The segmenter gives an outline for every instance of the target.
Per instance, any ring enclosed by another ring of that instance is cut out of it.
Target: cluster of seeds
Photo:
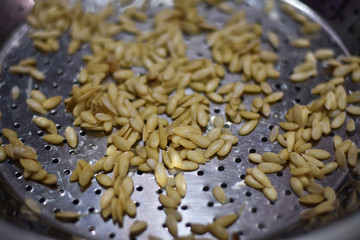
[[[62,96],[56,96],[49,98],[46,97],[41,91],[37,90],[32,90],[30,93],[30,97],[27,101],[28,108],[35,112],[39,114],[45,114],[50,110],[56,108],[62,101]]]
[[[314,34],[318,32],[321,28],[321,25],[317,23],[309,21],[309,19],[304,15],[300,13],[294,8],[288,4],[284,3],[283,2],[280,6],[281,10],[285,13],[291,18],[295,21],[301,24],[301,33],[306,34]]]
[[[23,60],[19,62],[19,64],[10,68],[10,71],[15,74],[22,74],[20,75],[28,74],[34,79],[41,82],[45,81],[45,77],[44,73],[36,69],[36,59],[32,58],[28,58]]]
[[[71,38],[68,48],[69,55],[75,53],[83,43],[89,43],[93,54],[81,57],[87,65],[80,70],[78,77],[79,85],[74,85],[69,98],[65,99],[66,110],[74,116],[73,125],[89,130],[108,132],[106,155],[93,165],[82,159],[78,161],[70,177],[70,182],[77,182],[84,191],[91,184],[93,177],[106,190],[100,198],[101,215],[105,220],[110,218],[122,227],[125,215],[135,219],[138,207],[131,198],[134,188],[133,179],[127,174],[133,169],[153,173],[159,187],[166,190],[166,194],[160,194],[158,198],[166,214],[165,224],[172,236],[178,237],[177,224],[183,219],[177,209],[186,194],[187,184],[182,172],[195,170],[215,155],[222,157],[227,155],[239,140],[224,124],[225,120],[219,116],[211,118],[209,114],[210,103],[225,104],[226,119],[239,125],[244,118],[248,121],[239,128],[239,136],[248,135],[255,129],[261,118],[270,116],[270,105],[282,99],[284,93],[280,91],[274,93],[267,79],[278,79],[280,75],[275,66],[279,57],[276,53],[261,49],[262,28],[260,24],[247,24],[245,12],[232,13],[232,9],[221,1],[205,1],[232,15],[222,30],[209,25],[196,9],[196,1],[174,1],[174,9],[162,9],[155,17],[153,29],[143,33],[136,28],[136,21],[143,22],[148,18],[141,10],[129,6],[117,19],[116,23],[106,21],[116,13],[111,4],[99,13],[84,13],[79,2],[70,7],[66,1],[39,1],[27,20],[34,29],[30,34],[36,48],[44,52],[59,51],[58,39],[68,28]],[[309,52],[305,55],[305,61],[294,68],[290,80],[294,82],[306,81],[317,75],[317,61],[324,61],[331,70],[334,78],[313,88],[312,93],[321,96],[307,105],[296,105],[287,111],[286,121],[272,128],[269,141],[278,143],[285,148],[278,153],[250,153],[249,161],[259,164],[254,168],[247,168],[245,181],[249,186],[262,191],[269,200],[276,201],[277,192],[266,174],[276,173],[288,166],[291,174],[290,187],[299,197],[299,202],[314,207],[301,212],[301,219],[307,219],[335,209],[336,194],[331,187],[324,187],[314,181],[324,178],[338,167],[342,170],[356,166],[358,150],[356,144],[349,139],[344,141],[338,136],[334,136],[335,161],[324,164],[323,160],[331,158],[328,151],[312,148],[321,138],[344,124],[347,114],[360,116],[360,107],[347,104],[360,103],[360,91],[348,95],[343,85],[346,76],[351,74],[354,82],[360,81],[360,58],[353,56],[334,59],[334,51],[327,49],[321,49],[313,53]],[[24,177],[47,184],[56,184],[56,176],[48,173],[41,167],[34,149],[23,144],[13,130],[3,129],[3,135],[11,142],[0,149],[0,160],[10,159],[19,161],[24,171]],[[58,145],[65,141],[75,149],[79,141],[73,127],[66,127],[65,138],[58,134],[55,122],[42,116],[34,116],[33,123],[48,132],[43,138],[46,142]],[[204,58],[191,60],[186,57],[186,45],[183,40],[183,34],[193,35],[205,31],[211,31],[207,38],[214,62]],[[244,206],[239,212],[219,217],[209,224],[191,223],[192,234],[203,234],[207,232],[220,239],[228,239],[226,229],[237,220]],[[27,102],[29,108],[39,114],[46,114],[48,110],[55,108],[62,102],[62,96],[46,97],[41,91],[33,90]],[[319,25],[310,21],[288,5],[282,5],[282,10],[302,25],[302,32],[308,34],[317,33]],[[14,74],[29,74],[38,81],[44,80],[45,76],[35,68],[36,59],[26,59],[10,69]],[[242,81],[219,86],[226,73],[221,64],[227,65],[229,72],[242,74]],[[145,221],[135,220],[130,228],[130,236],[140,235],[148,227]],[[77,220],[81,215],[70,210],[55,213],[57,220]],[[212,188],[214,198],[222,204],[228,203],[228,197],[220,186]],[[114,38],[120,31],[134,34],[136,41],[128,42]],[[267,39],[276,51],[279,47],[279,37],[273,32],[268,32]],[[291,44],[295,47],[306,48],[311,44],[307,39],[294,39]],[[262,94],[264,97],[254,97],[250,106],[246,106],[242,99],[247,94]],[[350,132],[355,130],[354,120],[350,118],[345,129]],[[27,199],[27,205],[37,213],[41,212],[31,199]],[[146,69],[146,74],[137,75],[134,66]],[[266,13],[272,10],[275,1],[270,1],[265,7]],[[14,100],[19,96],[19,90],[15,88],[11,91]],[[310,194],[304,195],[305,190]]]
[[[320,49],[313,53],[308,52],[305,57],[305,62],[298,65],[294,68],[293,73],[290,77],[291,81],[298,82],[308,80],[317,74],[316,67],[317,61],[323,61],[327,60],[326,65],[332,73],[332,78],[327,82],[316,85],[311,91],[312,94],[321,96],[306,105],[296,105],[287,111],[285,117],[287,121],[278,123],[284,133],[279,133],[279,126],[274,126],[270,134],[270,142],[276,141],[285,148],[277,154],[269,152],[261,155],[256,153],[249,154],[249,160],[258,164],[256,172],[247,170],[246,183],[254,188],[264,190],[270,186],[270,182],[264,173],[274,173],[282,170],[284,166],[288,165],[291,173],[290,184],[291,189],[300,197],[299,202],[314,208],[304,210],[301,214],[301,218],[307,220],[317,215],[333,211],[335,207],[336,194],[330,186],[324,188],[321,184],[315,182],[315,180],[323,180],[327,174],[331,173],[338,168],[343,171],[353,168],[357,162],[359,150],[354,142],[349,139],[343,141],[340,136],[334,135],[334,142],[335,156],[332,161],[325,164],[321,161],[331,158],[330,153],[324,150],[312,148],[322,137],[329,134],[331,130],[339,129],[344,124],[347,117],[359,116],[360,112],[359,107],[352,104],[360,102],[358,91],[348,95],[343,85],[346,77],[351,73],[353,82],[358,82],[356,71],[359,67],[359,57],[355,56],[341,57],[340,61],[333,59],[334,53],[331,49]],[[354,121],[351,117],[346,125],[346,129],[349,133],[355,130]],[[276,192],[271,195],[264,193],[268,198],[274,200],[276,196]],[[310,194],[304,196],[304,189]]]
[[[9,141],[9,144],[5,144],[4,146],[0,146],[0,161],[3,162],[7,157],[21,166],[23,170],[23,174],[24,178],[43,183],[43,184],[50,185],[56,184],[58,179],[56,175],[47,173],[43,168],[41,164],[37,159],[38,158],[36,150],[32,147],[24,144],[18,137],[17,133],[12,130],[7,128],[3,128],[2,131],[3,136]]]

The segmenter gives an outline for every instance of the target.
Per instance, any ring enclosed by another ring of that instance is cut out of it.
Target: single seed
[[[215,237],[222,240],[228,239],[228,235],[226,231],[225,227],[221,226],[221,225],[214,223],[208,225],[209,232]]]
[[[14,86],[11,90],[11,96],[13,100],[19,99],[18,98],[20,94],[20,90],[18,86]]]
[[[56,145],[63,143],[64,139],[64,137],[60,135],[56,134],[48,134],[43,137],[43,141],[44,140],[49,143]]]
[[[271,131],[270,134],[269,138],[270,142],[274,142],[277,138],[279,134],[279,128],[278,126],[274,126]]]
[[[270,162],[264,162],[262,163],[261,163],[256,167],[260,170],[265,173],[275,173],[280,171],[284,168],[282,166],[276,163]]]
[[[46,114],[47,112],[39,102],[35,100],[30,98],[31,99],[27,99],[27,104],[30,109],[35,112],[42,114]]]
[[[62,98],[61,96],[55,96],[51,98],[49,98],[45,101],[43,103],[43,105],[42,103],[44,109],[48,110],[56,108],[61,102]]]
[[[272,186],[270,187],[264,187],[262,190],[264,194],[269,200],[274,201],[275,201],[277,197],[277,193],[275,188]]]
[[[208,158],[210,157],[220,150],[225,143],[225,141],[221,139],[219,139],[215,141],[210,144],[207,149],[205,153],[205,157]]]
[[[135,220],[137,221],[134,221],[132,225],[131,225],[129,230],[130,234],[130,236],[137,236],[139,235],[147,229],[147,222],[145,221]]]
[[[181,173],[178,173],[175,178],[175,183],[177,191],[179,192],[182,197],[184,197],[186,192],[186,188],[187,188],[185,179]]]
[[[203,224],[196,223],[192,223],[190,226],[191,230],[192,233],[199,234],[204,234],[209,231],[208,226]]]
[[[312,205],[318,204],[324,201],[324,197],[322,195],[318,194],[307,194],[309,195],[302,196],[299,200],[300,203]]]
[[[72,127],[67,127],[65,131],[65,137],[69,146],[72,148],[75,148],[77,146],[78,142],[78,138],[75,131]]]
[[[178,234],[177,221],[175,217],[176,216],[171,215],[167,215],[166,220],[165,222],[168,229],[168,230],[172,236],[176,238]]]
[[[35,199],[30,198],[26,198],[25,201],[25,205],[31,210],[35,213],[37,214],[41,214],[42,211],[40,207],[37,202],[38,201],[33,200]]]
[[[259,122],[259,120],[257,119],[255,120],[251,120],[247,122],[240,128],[238,133],[242,136],[250,134],[256,127]]]
[[[253,168],[251,172],[251,174],[254,178],[256,180],[260,183],[266,187],[270,188],[272,187],[271,183],[269,179],[265,174],[265,173],[260,170],[256,168]]]
[[[62,211],[64,212],[59,212],[55,213],[55,218],[59,220],[66,221],[76,220],[79,219],[80,215],[76,212],[72,211]]]
[[[154,170],[155,178],[156,181],[161,188],[163,188],[167,185],[167,181],[166,170],[163,164],[161,163],[157,163]]]
[[[301,197],[303,194],[304,190],[302,185],[300,181],[297,177],[291,177],[290,180],[290,186],[294,193],[299,197]]]
[[[346,157],[344,151],[339,147],[335,149],[335,160],[338,164],[338,167],[343,171],[345,171],[346,167]]]
[[[227,199],[227,198],[223,189],[219,186],[215,186],[212,190],[213,195],[216,200],[223,204],[225,204]]]
[[[91,165],[89,163],[80,173],[79,178],[79,182],[80,186],[85,186],[89,184],[94,175],[94,171]]]

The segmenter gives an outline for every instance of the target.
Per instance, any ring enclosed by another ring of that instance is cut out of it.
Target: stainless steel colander
[[[69,176],[75,167],[77,160],[81,158],[93,163],[104,155],[106,150],[106,134],[89,132],[79,128],[75,129],[79,137],[79,146],[73,150],[66,145],[60,146],[49,145],[42,140],[43,132],[31,122],[33,112],[29,111],[25,103],[31,89],[39,89],[49,96],[60,95],[67,97],[73,85],[77,83],[77,73],[84,64],[81,59],[82,55],[91,53],[89,45],[84,45],[78,52],[71,56],[67,55],[66,48],[69,39],[66,34],[60,38],[61,50],[56,53],[44,54],[36,51],[27,35],[29,27],[22,22],[3,43],[0,52],[0,62],[2,70],[0,77],[0,109],[3,114],[0,126],[14,129],[25,143],[37,148],[39,160],[48,171],[57,175],[59,179],[57,187],[49,187],[24,179],[18,167],[10,159],[0,164],[1,185],[0,198],[2,224],[0,228],[6,237],[17,239],[49,238],[69,239],[75,237],[90,239],[126,239],[129,233],[129,227],[135,219],[126,217],[121,229],[112,220],[104,221],[100,215],[99,199],[104,189],[94,180],[87,190],[82,192],[78,184],[69,182]],[[284,99],[272,106],[270,118],[261,120],[257,129],[248,136],[239,138],[239,142],[225,159],[215,158],[195,171],[184,173],[188,186],[188,192],[178,209],[184,218],[178,225],[180,237],[190,233],[189,223],[209,223],[217,216],[237,212],[243,203],[246,208],[235,224],[228,229],[233,239],[252,239],[301,236],[307,231],[309,226],[298,222],[298,215],[304,207],[298,203],[298,198],[291,191],[288,182],[290,175],[288,170],[269,176],[278,193],[278,199],[274,202],[267,200],[262,193],[245,185],[244,180],[246,168],[254,166],[247,159],[247,155],[252,152],[262,153],[268,151],[278,152],[282,149],[278,144],[269,142],[268,138],[271,128],[283,120],[286,110],[292,107],[294,103],[307,104],[313,97],[309,90],[317,84],[327,80],[327,75],[320,73],[318,77],[307,82],[294,84],[289,81],[289,74],[295,65],[301,62],[307,49],[296,49],[290,46],[290,40],[300,36],[298,25],[277,8],[268,15],[263,13],[264,1],[252,0],[245,0],[240,3],[234,1],[229,3],[235,10],[246,10],[248,22],[260,22],[264,32],[273,31],[279,35],[281,44],[278,52],[280,59],[276,67],[281,75],[279,80],[268,80],[273,89],[280,89],[285,92]],[[360,54],[360,33],[358,29],[360,2],[354,0],[344,1],[307,1],[310,7],[298,1],[292,0],[283,0],[323,26],[320,34],[310,37],[312,44],[311,49],[333,48],[337,55]],[[147,239],[147,235],[151,234],[167,239],[172,238],[164,226],[165,214],[157,198],[162,191],[155,182],[153,175],[133,170],[128,174],[134,179],[135,189],[132,198],[138,206],[136,219],[147,220],[149,227],[138,239]],[[356,179],[350,173],[337,170],[321,182],[325,185],[329,185],[338,190],[342,199],[341,206],[345,208],[356,187]],[[29,77],[12,75],[8,68],[26,57],[35,57],[38,61],[38,68],[46,72],[47,80],[43,83],[38,83]],[[360,218],[359,214],[354,214],[352,218],[336,221],[336,230],[332,228],[311,233],[317,238],[336,239],[336,234],[343,233],[350,237],[360,236],[360,231],[357,227],[344,231]],[[205,40],[205,35],[201,34],[185,38],[189,59],[204,58],[212,58]],[[218,27],[223,26],[229,16],[215,8],[201,3],[198,8],[200,14],[206,17],[207,22]],[[73,117],[65,112],[64,104],[49,112],[47,117],[55,122],[60,133],[64,133],[66,127],[72,125]],[[55,220],[53,216],[57,210],[72,210],[80,213],[84,216],[74,223],[66,223]],[[160,8],[172,6],[172,1],[153,0],[147,13],[150,17],[148,22],[139,26],[141,30],[149,29],[154,15]],[[221,205],[212,197],[211,188],[219,184],[230,198],[230,204]],[[35,216],[21,204],[28,197],[37,200],[44,212],[39,216]],[[96,11],[102,8],[108,1],[84,0],[86,10]],[[333,154],[332,133],[318,142],[317,147],[326,149]],[[360,129],[349,136],[343,126],[335,134],[352,139],[359,146]],[[210,114],[225,116],[225,105],[211,104]],[[21,93],[17,100],[11,100],[11,88],[16,85],[20,87]],[[227,74],[221,83],[234,82],[241,77],[237,74]],[[345,85],[349,91],[360,90],[359,86],[348,80]],[[227,122],[234,135],[238,136],[239,125]],[[24,5],[28,1],[19,1],[23,6],[18,10],[22,15],[31,5]],[[0,11],[4,11],[10,1],[0,0]],[[274,51],[265,39],[261,42],[262,48]],[[246,96],[243,103],[250,105],[253,97]],[[1,29],[7,24],[2,17],[0,23]],[[131,35],[121,34],[121,38],[131,39]],[[142,1],[134,1],[132,5],[140,5]],[[116,1],[119,11],[123,10]],[[341,212],[334,215],[346,215]],[[360,121],[356,119],[357,127]]]

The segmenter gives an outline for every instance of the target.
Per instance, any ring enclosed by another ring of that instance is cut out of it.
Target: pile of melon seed
[[[80,158],[69,180],[85,187],[94,179],[106,189],[100,200],[101,214],[104,219],[111,218],[121,226],[125,215],[136,217],[136,206],[131,197],[134,187],[132,178],[128,176],[129,169],[136,169],[154,174],[158,186],[166,190],[166,194],[160,194],[158,199],[165,208],[167,229],[177,239],[177,222],[181,220],[181,214],[176,210],[186,193],[187,185],[181,171],[193,171],[215,156],[226,156],[239,139],[253,131],[261,118],[269,116],[272,105],[283,97],[283,91],[274,92],[266,80],[279,78],[279,73],[276,69],[278,54],[261,49],[262,27],[258,23],[247,23],[245,11],[235,12],[224,1],[208,0],[202,1],[232,15],[222,30],[207,24],[205,18],[197,13],[196,6],[200,1],[175,0],[173,9],[162,9],[155,16],[152,29],[144,33],[137,29],[136,22],[148,21],[145,11],[149,3],[145,0],[141,10],[130,6],[112,22],[106,20],[115,15],[115,8],[110,4],[98,13],[84,12],[80,1],[71,6],[67,1],[58,0],[50,1],[38,0],[27,20],[32,29],[29,35],[33,40],[33,44],[40,52],[53,52],[59,50],[58,38],[67,31],[71,37],[67,53],[74,54],[83,43],[90,43],[93,54],[81,57],[86,64],[78,74],[79,85],[74,85],[69,97],[64,100],[66,111],[74,116],[73,125],[92,131],[110,132],[107,142],[108,146],[105,156],[92,165]],[[360,115],[360,90],[348,95],[343,85],[348,74],[355,83],[360,81],[360,57],[354,56],[336,57],[331,49],[321,49],[304,55],[304,62],[295,67],[289,79],[294,82],[307,81],[318,74],[316,68],[319,61],[323,61],[332,71],[332,77],[328,82],[319,84],[311,90],[318,98],[307,105],[296,105],[287,111],[284,122],[273,128],[270,135],[271,142],[277,141],[284,149],[278,153],[250,154],[248,160],[259,165],[255,168],[247,168],[245,182],[250,186],[263,192],[268,199],[275,201],[278,194],[266,174],[278,172],[289,166],[291,177],[289,181],[291,189],[299,196],[299,201],[311,207],[301,213],[301,219],[309,219],[335,209],[336,195],[333,188],[316,183],[338,168],[344,171],[356,165],[359,151],[355,143],[349,139],[343,140],[338,136],[334,136],[335,160],[324,165],[323,161],[332,157],[326,150],[312,148],[320,138],[345,124],[348,132],[355,131],[354,117]],[[22,143],[12,129],[2,129],[3,134],[10,142],[0,147],[0,161],[8,158],[19,161],[25,178],[51,185],[57,182],[56,176],[48,173],[37,160],[37,154],[35,149]],[[33,123],[48,133],[43,138],[46,142],[57,145],[66,140],[70,147],[76,148],[78,141],[76,133],[71,125],[66,128],[65,137],[59,135],[54,122],[42,116],[34,116]],[[219,217],[210,224],[191,223],[192,234],[203,234],[208,232],[220,239],[228,239],[226,228],[235,222],[241,213],[243,206],[236,213]],[[207,33],[207,41],[211,49],[212,59],[191,60],[186,57],[187,46],[183,41],[183,35],[194,35]],[[292,47],[309,48],[311,44],[305,34],[315,34],[321,28],[287,4],[282,4],[281,9],[300,24],[304,38],[291,40]],[[37,90],[32,90],[27,101],[29,109],[41,115],[61,104],[63,96],[48,96]],[[30,74],[35,80],[46,81],[46,76],[36,68],[36,59],[29,58],[10,68],[13,74]],[[226,105],[226,119],[237,124],[245,122],[239,129],[239,136],[234,136],[224,125],[224,119],[219,116],[209,119],[210,102]],[[224,66],[231,72],[241,74],[241,80],[218,87],[226,73]],[[140,235],[148,226],[145,221],[135,221],[130,228],[130,236]],[[60,220],[73,220],[81,217],[77,212],[64,211],[54,214]],[[212,191],[215,198],[222,204],[226,204],[228,199],[221,187],[214,187]],[[134,41],[130,42],[114,39],[119,32],[126,32],[134,35]],[[279,46],[279,39],[273,31],[266,34],[269,42],[276,50]],[[41,213],[41,208],[30,198],[24,202],[36,213]],[[263,96],[255,97],[249,107],[240,98],[253,93]],[[147,69],[147,75],[137,76],[132,69],[135,65]],[[267,1],[264,12],[271,11],[275,1]],[[11,94],[15,100],[19,94],[19,88],[14,87]],[[192,89],[193,94],[186,94],[185,89]],[[165,115],[172,120],[167,121]]]

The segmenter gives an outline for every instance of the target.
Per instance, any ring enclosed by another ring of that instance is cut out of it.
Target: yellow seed
[[[59,220],[66,221],[76,220],[79,219],[80,215],[76,212],[70,211],[62,211],[64,212],[59,212],[55,213],[55,218]]]
[[[280,122],[279,124],[281,128],[287,131],[292,131],[297,130],[299,126],[297,125],[299,124],[288,122]]]
[[[221,187],[217,186],[215,186],[212,190],[213,195],[216,200],[223,204],[225,204],[227,199],[227,198],[224,191]]]
[[[326,186],[323,190],[323,194],[326,200],[331,201],[329,202],[334,202],[336,199],[336,194],[333,188],[329,186],[327,188]]]
[[[132,225],[131,225],[129,230],[130,234],[130,236],[137,236],[139,235],[147,229],[147,222],[145,221],[135,220],[137,221],[134,221]]]
[[[219,128],[212,128],[214,129],[210,130],[206,136],[210,141],[211,142],[213,142],[219,138],[221,134],[221,129]]]
[[[3,136],[9,140],[11,139],[9,138],[13,138],[17,139],[18,137],[17,133],[16,132],[12,130],[7,128],[3,128],[2,131]]]
[[[295,39],[291,41],[291,45],[295,47],[302,48],[308,48],[310,45],[310,41],[307,39]]]
[[[271,183],[268,177],[260,170],[256,168],[254,168],[251,170],[251,174],[254,178],[256,180],[260,183],[266,187],[270,188],[271,187],[272,187]]]
[[[346,131],[351,132],[355,131],[355,126],[356,128],[355,121],[352,119],[351,119],[347,122],[346,127]]]
[[[316,212],[314,208],[307,208],[309,209],[305,209],[301,211],[299,216],[301,220],[307,221],[315,217],[316,216]]]
[[[261,163],[256,167],[260,170],[265,173],[275,173],[280,171],[284,168],[282,166],[276,163],[270,162],[264,162],[262,163]]]
[[[284,163],[284,160],[280,158],[281,157],[277,154],[271,152],[268,152],[264,153],[261,157],[262,161],[265,162],[270,162],[280,164]]]
[[[7,157],[7,155],[4,147],[2,146],[0,146],[0,162],[3,162]]]
[[[269,32],[267,36],[267,38],[271,45],[276,49],[279,47],[279,40],[277,35],[273,32]]]
[[[33,99],[27,99],[27,104],[30,109],[35,112],[42,114],[46,114],[47,112],[39,102]]]
[[[333,57],[334,53],[334,51],[330,49],[321,49],[317,50],[314,54],[317,60],[325,60],[330,58]]]
[[[105,187],[109,187],[113,186],[114,181],[113,180],[112,178],[104,174],[98,174],[96,177],[97,182],[103,186]]]
[[[163,188],[167,185],[167,181],[166,170],[163,164],[161,163],[157,163],[154,170],[155,178],[156,181],[161,188]]]
[[[303,194],[304,190],[302,185],[300,181],[297,177],[291,177],[290,180],[290,186],[291,188],[298,197],[301,197]]]
[[[199,166],[198,163],[191,161],[184,160],[183,159],[182,164],[179,168],[185,171],[193,171],[197,169],[198,169]]]
[[[37,202],[38,201],[33,200],[35,199],[30,198],[26,198],[25,200],[25,204],[28,208],[34,212],[34,213],[41,214],[42,211],[40,207]]]
[[[346,165],[346,157],[344,152],[340,147],[335,149],[335,160],[338,164],[338,167],[343,171],[345,171]]]
[[[43,138],[46,142],[56,145],[63,143],[64,139],[64,137],[60,135],[56,134],[47,134],[49,135],[45,135]]]
[[[171,215],[167,215],[165,223],[168,229],[168,230],[172,236],[176,238],[178,234],[177,221],[175,217],[176,216]]]
[[[233,142],[232,144],[232,142],[228,140],[228,141],[225,142],[225,143],[220,149],[217,153],[217,155],[221,157],[227,155],[231,150]]]
[[[274,201],[275,201],[277,197],[277,193],[275,188],[272,186],[270,187],[264,187],[262,190],[264,194],[269,200]]]
[[[179,192],[182,197],[184,197],[186,192],[186,183],[185,179],[181,173],[178,173],[175,178],[175,183],[177,191]]]
[[[36,160],[32,159],[21,158],[20,161],[22,167],[27,170],[31,172],[37,172],[41,170],[42,168],[41,164]]]
[[[113,188],[110,188],[105,191],[105,192],[102,196],[100,200],[100,205],[102,209],[103,209],[110,205],[111,202],[113,198],[115,193]]]
[[[208,226],[203,224],[196,223],[192,223],[190,226],[191,230],[192,233],[199,234],[204,234],[209,231]]]
[[[58,180],[56,175],[52,174],[47,174],[45,179],[42,180],[42,183],[48,185],[53,185],[57,183],[57,179]]]
[[[270,142],[274,142],[277,138],[279,134],[279,128],[278,126],[274,126],[271,131],[270,134],[269,138]]]
[[[332,172],[338,167],[338,163],[334,162],[332,162],[325,164],[324,167],[321,168],[321,170],[323,173],[323,174],[327,175],[325,174],[330,174]]]
[[[257,163],[261,163],[263,162],[262,157],[262,155],[257,153],[250,153],[248,156],[249,160],[251,160],[253,162]]]
[[[206,150],[205,155],[206,158],[210,157],[220,150],[225,143],[225,141],[221,139],[219,139],[215,141],[210,144]]]
[[[262,61],[267,62],[273,62],[277,60],[278,59],[278,55],[274,53],[267,51],[260,51],[260,56],[259,56]]]
[[[67,127],[65,131],[65,137],[68,144],[71,148],[75,148],[76,147],[78,143],[78,139],[75,131],[72,127]]]
[[[263,185],[254,178],[253,177],[252,175],[246,175],[245,179],[245,183],[251,187],[256,189],[260,189],[264,188],[264,185]]]
[[[226,231],[225,227],[221,226],[221,225],[214,223],[208,225],[209,232],[215,237],[222,240],[228,239],[228,235]]]
[[[348,154],[348,163],[350,167],[354,167],[355,166],[357,162],[358,150],[355,143],[352,143],[349,149]]]
[[[324,188],[319,184],[314,183],[310,183],[308,187],[306,189],[309,193],[316,194],[323,194]]]
[[[114,136],[113,138],[113,142],[114,144],[119,150],[124,151],[129,151],[131,148],[130,142],[124,138],[119,136]]]
[[[91,165],[89,164],[84,168],[83,168],[79,175],[79,182],[80,186],[85,186],[89,184],[94,175],[94,171]]]
[[[42,103],[44,109],[48,110],[56,108],[61,102],[62,98],[61,96],[55,96],[51,98],[49,98],[45,101],[43,103],[43,105]]]
[[[168,150],[169,156],[169,158],[174,167],[181,167],[182,163],[182,160],[179,154],[176,150],[171,147],[170,146]]]
[[[329,158],[330,157],[330,153],[325,150],[319,149],[310,149],[306,151],[306,154],[311,156],[317,159],[324,160]]]
[[[316,214],[321,214],[333,211],[334,209],[335,211],[335,207],[333,203],[334,202],[328,201],[324,201],[326,202],[323,202],[317,205],[314,209]]]
[[[21,158],[28,158],[36,160],[37,159],[37,155],[36,151],[32,148],[28,146],[18,145],[17,145],[13,147],[13,150],[16,157]],[[11,144],[15,144],[11,142],[13,142],[13,138],[10,139]]]
[[[39,127],[43,128],[47,128],[50,127],[51,123],[52,122],[48,119],[44,117],[41,117],[38,116],[34,117],[32,121]]]
[[[176,209],[168,208],[169,209],[165,209],[165,213],[168,215],[173,215],[176,219],[179,223],[180,222],[182,221],[182,217],[181,215]],[[176,190],[175,191],[176,193]]]
[[[302,196],[299,200],[299,202],[304,204],[308,204],[312,205],[322,203],[320,202],[324,201],[324,197],[322,195],[318,194],[307,194],[309,195]]]
[[[307,174],[311,169],[307,167],[294,167],[296,168],[292,168],[290,171],[292,176],[301,176]]]
[[[301,155],[297,153],[293,152],[291,152],[290,155],[290,159],[291,163],[295,165],[297,167],[308,167],[308,164],[307,163]]]
[[[264,102],[271,103],[275,102],[279,100],[283,97],[283,92],[279,91],[277,92],[275,92],[270,94],[263,99]]]
[[[199,164],[204,164],[206,161],[206,159],[203,153],[198,152],[200,151],[193,150],[191,150],[186,152],[187,159],[188,159]]]
[[[14,86],[11,90],[11,96],[13,100],[19,99],[18,98],[20,94],[20,90],[18,86]]]
[[[217,219],[213,222],[216,224],[218,224],[226,228],[230,226],[238,219],[239,215],[235,214],[230,214],[222,216],[215,218]]]
[[[97,121],[93,114],[89,111],[82,111],[80,114],[81,119],[85,122],[89,123],[90,124],[96,124],[97,122]]]
[[[242,136],[250,134],[256,127],[259,121],[258,119],[254,120],[251,120],[246,123],[240,128],[238,133]]]
[[[43,72],[40,71],[35,68],[31,67],[30,70],[30,72],[29,72],[32,78],[33,78],[38,81],[43,81],[45,80],[45,76]]]
[[[28,66],[11,66],[10,68],[10,72],[16,74],[29,74],[31,68]]]
[[[357,116],[359,116],[360,114],[360,107],[358,106],[348,106],[347,108],[346,106],[346,111],[351,114]]]

